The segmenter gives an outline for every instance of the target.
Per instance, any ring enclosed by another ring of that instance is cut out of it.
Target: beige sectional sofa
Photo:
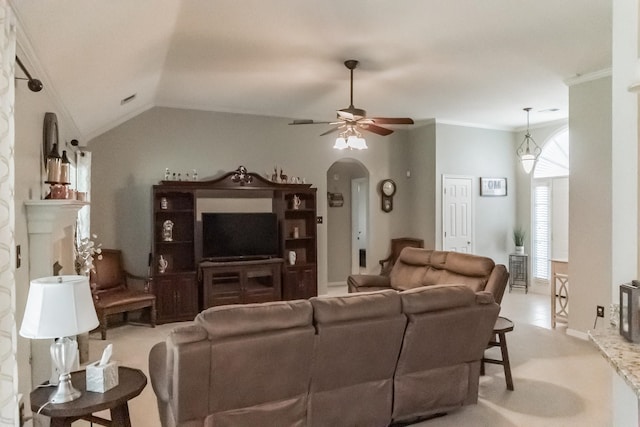
[[[386,426],[393,422],[404,422],[455,409],[477,401],[480,362],[500,308],[488,292],[475,292],[466,285],[443,285],[424,287],[402,292],[392,290],[304,300],[214,307],[200,313],[192,325],[176,327],[166,340],[153,347],[149,356],[149,371],[163,426]]]
[[[470,254],[410,247],[403,249],[388,275],[352,275],[348,277],[348,284],[349,292],[358,292],[391,289],[402,291],[419,287],[441,284],[465,284],[475,291],[486,291],[491,293],[498,304],[501,302],[509,277],[506,267],[501,264],[496,264],[491,258]]]

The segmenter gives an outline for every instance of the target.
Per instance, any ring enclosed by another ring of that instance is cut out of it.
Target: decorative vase
[[[299,196],[295,195],[294,196],[292,202],[292,209],[297,210],[300,208],[301,204],[301,200]]]
[[[515,249],[515,253],[521,255],[525,253],[524,250],[524,246],[516,246]]]
[[[162,237],[163,241],[168,242],[173,241],[173,240],[172,236],[174,223],[170,220],[165,220],[162,227]]]
[[[290,265],[295,265],[296,261],[297,255],[295,251],[289,251],[288,256],[288,260]]]
[[[164,258],[163,255],[160,255],[160,257],[158,261],[159,266],[158,264],[159,273],[161,273],[161,274],[165,273],[168,267],[168,263],[167,259]]]

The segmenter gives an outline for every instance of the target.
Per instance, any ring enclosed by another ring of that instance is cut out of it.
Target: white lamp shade
[[[19,332],[22,337],[35,339],[47,339],[74,336],[91,330],[97,327],[99,323],[93,303],[88,277],[84,276],[66,275],[68,276],[56,276],[37,279],[31,281],[23,321]]]

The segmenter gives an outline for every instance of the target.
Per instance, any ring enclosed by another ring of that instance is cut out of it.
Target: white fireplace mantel
[[[27,225],[29,234],[53,233],[57,227],[63,228],[74,223],[76,219],[77,212],[83,207],[89,204],[87,202],[72,200],[31,200],[25,202],[27,210]]]
[[[29,236],[29,262],[30,278],[33,279],[52,275],[52,269],[54,254],[54,242],[65,235],[65,228],[73,226],[76,220],[78,211],[89,203],[75,200],[30,200],[25,202],[27,217],[27,228]]]
[[[74,200],[30,200],[25,202],[27,218],[27,227],[29,242],[29,272],[30,280],[53,275],[54,251],[54,244],[67,235],[73,236],[73,227],[76,221],[78,211],[90,203]],[[31,340],[32,378],[33,386],[51,378],[51,358],[48,351],[50,340]],[[73,249],[71,246],[68,249],[70,253]]]

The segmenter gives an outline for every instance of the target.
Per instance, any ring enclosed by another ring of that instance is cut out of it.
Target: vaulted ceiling
[[[523,107],[532,107],[531,124],[565,118],[568,113],[568,79],[611,67],[611,1],[601,0],[321,0],[13,0],[21,33],[19,41],[29,63],[73,121],[83,142],[154,106],[162,106],[263,115],[297,119],[334,120],[335,110],[349,106],[349,74],[343,63],[347,58],[361,61],[354,75],[354,104],[374,116],[408,116],[420,121],[430,119],[502,129],[520,128],[527,122]],[[122,100],[135,94],[135,99],[121,105]]]

